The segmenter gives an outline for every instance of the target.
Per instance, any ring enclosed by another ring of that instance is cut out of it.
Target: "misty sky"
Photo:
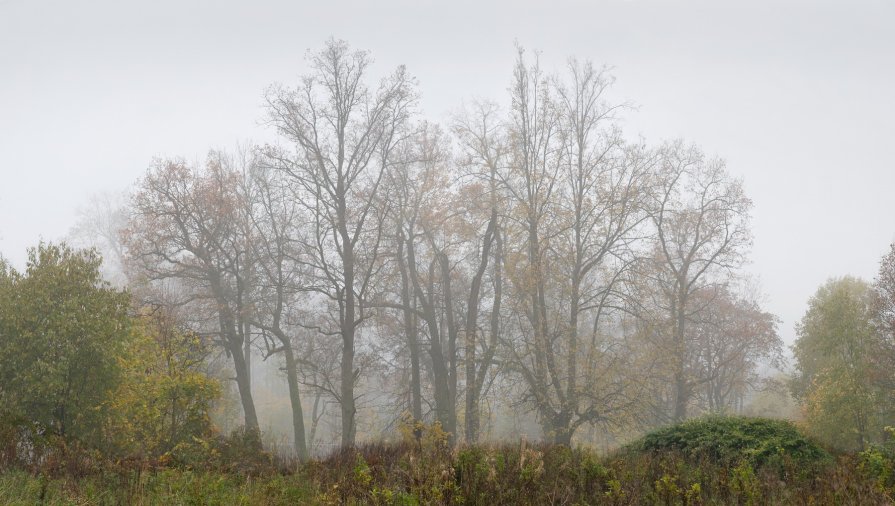
[[[808,298],[827,277],[850,274],[873,278],[879,260],[895,237],[895,28],[895,1],[589,1],[567,2],[300,1],[88,0],[76,1],[0,0],[0,254],[22,268],[27,246],[65,236],[91,194],[124,190],[141,175],[155,156],[181,156],[200,161],[209,148],[232,148],[237,142],[274,140],[271,132],[260,124],[262,91],[273,82],[292,84],[305,69],[303,55],[332,35],[373,53],[378,74],[404,63],[419,80],[422,109],[430,120],[443,122],[467,99],[478,96],[505,102],[514,58],[514,41],[540,53],[546,70],[560,70],[569,55],[612,66],[617,80],[612,97],[636,103],[638,110],[627,114],[624,127],[631,138],[642,134],[651,145],[676,136],[700,144],[707,153],[724,157],[732,174],[742,177],[753,202],[754,245],[748,270],[760,279],[768,309],[783,318],[782,337],[790,343]]]

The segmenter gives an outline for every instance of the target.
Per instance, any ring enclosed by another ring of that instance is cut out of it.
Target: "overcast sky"
[[[273,134],[260,125],[262,92],[272,82],[292,83],[305,71],[304,54],[332,35],[373,53],[379,73],[404,63],[419,80],[423,111],[431,120],[444,121],[466,98],[481,97],[505,101],[514,55],[514,41],[540,53],[544,68],[559,70],[569,55],[614,67],[617,83],[612,95],[639,107],[624,120],[627,132],[654,144],[680,136],[727,160],[730,172],[743,178],[753,205],[754,246],[749,270],[760,279],[768,309],[783,318],[782,337],[790,343],[808,298],[827,277],[850,274],[873,278],[879,260],[895,237],[895,2],[886,1],[576,1],[308,1],[84,0],[78,1],[0,0],[0,253],[21,268],[27,246],[65,236],[92,193],[124,190],[144,172],[154,156],[182,156],[199,161],[210,147],[229,148],[238,142],[271,140]]]

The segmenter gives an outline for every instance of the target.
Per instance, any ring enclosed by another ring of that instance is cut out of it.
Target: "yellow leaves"
[[[405,412],[398,424],[398,430],[404,442],[418,447],[423,450],[436,451],[447,448],[450,433],[444,431],[440,422],[436,421],[430,425],[421,420],[414,420],[410,413]]]
[[[182,332],[170,326],[171,322],[163,315],[153,315],[141,311],[133,330],[127,351],[119,360],[123,378],[109,403],[110,413],[106,423],[106,430],[117,451],[160,454],[195,434],[203,434],[209,429],[208,412],[212,401],[219,396],[220,388],[216,381],[197,368],[202,362],[192,355],[201,350],[194,334]]]

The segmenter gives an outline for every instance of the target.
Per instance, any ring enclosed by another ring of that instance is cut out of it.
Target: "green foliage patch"
[[[709,458],[725,464],[734,464],[744,461],[755,467],[780,466],[784,460],[790,460],[799,465],[819,465],[831,462],[830,454],[803,434],[789,421],[760,418],[712,416],[690,420],[680,424],[659,429],[628,445],[624,450],[630,452],[652,452],[675,451],[694,458]]]

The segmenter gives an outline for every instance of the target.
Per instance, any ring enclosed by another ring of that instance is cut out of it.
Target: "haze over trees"
[[[624,135],[620,122],[628,107],[611,99],[612,77],[606,69],[572,59],[559,74],[544,72],[535,56],[518,49],[505,106],[485,99],[471,102],[442,127],[422,119],[415,80],[402,66],[379,80],[372,75],[371,56],[334,39],[307,56],[307,70],[296,84],[273,85],[266,91],[264,118],[281,137],[276,145],[244,147],[233,154],[213,150],[199,167],[176,158],[156,160],[121,211],[127,220],[116,239],[105,233],[136,298],[182,316],[181,324],[209,341],[230,363],[245,427],[260,429],[253,389],[253,357],[281,364],[288,388],[293,443],[299,456],[308,457],[309,428],[319,426],[321,398],[339,407],[322,421],[344,446],[405,418],[439,423],[454,441],[473,442],[493,431],[501,412],[510,409],[536,422],[544,438],[569,445],[582,427],[614,437],[701,413],[736,411],[759,385],[757,370],[781,355],[776,318],[762,311],[739,269],[748,256],[750,200],[722,162],[679,140],[652,146]]]
[[[305,461],[326,441],[343,446],[390,436],[396,427],[441,426],[451,445],[528,434],[554,443],[614,446],[648,429],[707,414],[739,413],[768,386],[773,367],[785,368],[777,317],[762,308],[760,292],[742,270],[749,258],[751,199],[722,160],[681,139],[652,143],[625,134],[621,124],[630,107],[613,99],[614,79],[607,69],[573,59],[555,74],[542,69],[537,55],[518,49],[505,96],[470,101],[442,125],[427,121],[418,107],[418,85],[405,67],[375,76],[370,54],[333,39],[309,55],[299,81],[269,87],[259,115],[278,136],[277,143],[211,151],[202,164],[174,157],[154,160],[120,207],[98,200],[77,230],[117,265],[116,288],[100,282],[98,253],[41,245],[24,275],[0,268],[0,333],[25,337],[28,311],[10,311],[15,297],[29,297],[37,305],[48,294],[30,285],[58,256],[86,271],[81,297],[108,297],[118,304],[104,323],[113,335],[95,334],[97,353],[130,379],[108,384],[126,402],[102,404],[117,413],[114,426],[153,435],[147,453],[178,446],[181,434],[207,432],[211,417],[238,421],[249,433],[263,432],[273,397],[289,416],[287,443]],[[872,286],[850,277],[828,283],[810,302],[794,352],[798,364],[793,389],[816,436],[831,439],[848,424],[844,445],[863,449],[891,419],[891,363],[895,354],[895,251]],[[62,427],[58,407],[40,414],[43,424]],[[0,400],[19,387],[3,382]],[[234,410],[215,409],[232,401]]]

